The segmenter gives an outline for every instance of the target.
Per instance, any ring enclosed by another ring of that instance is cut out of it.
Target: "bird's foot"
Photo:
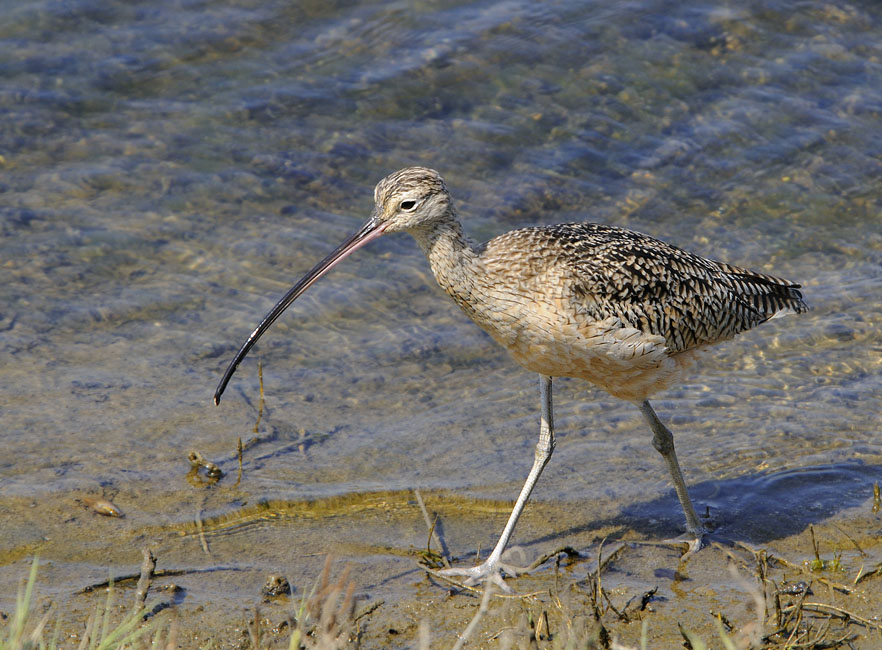
[[[682,552],[681,557],[681,561],[687,561],[692,555],[705,548],[713,544],[717,544],[728,547],[733,547],[735,544],[732,540],[705,529],[698,531],[685,533],[677,537],[655,542],[643,542],[641,543],[662,546],[671,546],[679,548]]]
[[[531,571],[533,566],[518,566],[512,563],[512,558],[524,562],[523,551],[520,547],[512,547],[499,556],[492,554],[480,565],[469,567],[458,567],[430,570],[431,574],[465,587],[492,584],[504,593],[509,594],[515,593],[504,581],[504,575],[513,578]],[[461,583],[454,581],[453,578],[465,578]]]
[[[503,574],[514,578],[525,570],[497,560],[493,561],[489,559],[477,566],[471,567],[456,567],[434,571],[432,573],[444,578],[464,577],[463,584],[467,586],[476,586],[482,584],[491,583],[505,593],[510,594],[514,591],[505,583]]]
[[[710,533],[703,528],[699,531],[693,532],[688,532],[676,538],[666,541],[671,544],[680,546],[683,550],[681,557],[681,561],[686,561],[695,553],[707,547],[710,543]]]

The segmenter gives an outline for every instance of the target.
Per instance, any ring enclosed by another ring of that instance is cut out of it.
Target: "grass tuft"
[[[147,610],[142,607],[131,610],[118,623],[114,624],[114,593],[112,582],[108,588],[106,601],[91,614],[86,625],[86,629],[77,650],[111,650],[135,648],[148,645],[146,640],[157,627],[157,621],[143,622]],[[33,599],[39,563],[38,558],[34,557],[27,581],[19,590],[16,602],[16,609],[4,634],[0,636],[0,650],[56,650],[60,620],[56,620],[55,630],[48,643],[44,637],[44,630],[52,613],[51,609],[38,620],[33,620]]]

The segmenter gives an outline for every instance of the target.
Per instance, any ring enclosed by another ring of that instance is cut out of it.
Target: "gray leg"
[[[673,435],[659,419],[649,402],[645,399],[638,407],[653,431],[653,445],[663,456],[668,466],[678,498],[680,502],[686,518],[688,532],[699,537],[706,532],[696,514],[688,493],[686,485],[675,453]]]
[[[508,521],[494,549],[489,558],[499,558],[507,545],[517,522],[541,473],[552,455],[555,444],[553,428],[552,397],[552,377],[540,376],[540,391],[542,402],[542,411],[539,440],[535,448],[534,463],[518,498]]]
[[[495,547],[484,563],[476,567],[464,569],[457,568],[440,571],[446,575],[468,575],[467,583],[474,584],[481,580],[488,578],[505,590],[510,591],[501,579],[500,568],[507,569],[500,560],[514,530],[518,520],[542,471],[552,455],[555,446],[553,426],[552,387],[552,377],[540,376],[540,392],[542,405],[539,441],[536,446],[533,465],[506,525]]]

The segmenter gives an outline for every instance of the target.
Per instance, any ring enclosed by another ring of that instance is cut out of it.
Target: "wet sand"
[[[151,547],[159,562],[147,605],[166,626],[175,612],[180,647],[251,647],[248,635],[256,610],[269,647],[287,647],[288,621],[319,580],[326,557],[330,554],[332,582],[347,574],[355,589],[354,624],[363,647],[417,647],[421,623],[429,627],[433,647],[451,647],[479,609],[481,593],[456,587],[423,571],[429,534],[413,492],[370,493],[309,502],[259,502],[213,517],[209,503],[192,498],[193,519],[182,525],[141,529],[130,520],[100,516],[82,503],[82,496],[66,495],[36,510],[24,500],[6,503],[6,513],[30,520],[35,539],[4,558],[5,572],[25,570],[31,553],[39,551],[38,612],[51,600],[63,611],[62,638],[72,645],[83,632],[85,620],[105,599],[105,588],[73,594],[69,569],[58,559],[71,544],[94,546],[76,562],[94,566],[80,587],[105,581],[108,568],[117,576],[116,601],[129,605],[141,561],[133,549]],[[539,647],[555,647],[570,636],[613,640],[638,648],[644,620],[651,648],[678,647],[682,642],[681,627],[719,646],[718,617],[735,636],[757,627],[756,600],[759,594],[765,607],[763,632],[780,642],[794,632],[794,638],[847,639],[855,649],[878,647],[882,625],[877,607],[882,591],[882,545],[882,517],[872,496],[852,492],[848,483],[828,486],[831,496],[825,503],[804,503],[805,510],[829,509],[828,518],[804,527],[805,512],[761,513],[752,526],[767,522],[770,528],[791,517],[790,533],[770,541],[743,539],[745,527],[734,521],[717,529],[738,542],[734,547],[715,543],[682,561],[682,547],[657,542],[677,533],[677,522],[634,521],[642,505],[627,513],[606,512],[595,503],[531,503],[517,531],[518,546],[509,555],[513,563],[526,565],[539,556],[567,547],[529,574],[507,581],[518,596],[495,595],[472,637],[472,646],[494,646],[507,630],[517,647],[527,647],[532,629]],[[465,498],[444,492],[422,494],[444,549],[460,564],[472,563],[491,530],[499,529],[507,517],[510,503]],[[286,576],[294,590],[290,596],[268,597],[261,591],[271,573]],[[854,466],[854,475],[879,478],[880,468]],[[673,494],[660,496],[672,514],[677,512]],[[231,500],[237,489],[227,486],[215,496]],[[787,615],[796,604],[805,609],[799,621]],[[604,560],[597,582],[598,554]],[[113,537],[112,547],[97,541]]]

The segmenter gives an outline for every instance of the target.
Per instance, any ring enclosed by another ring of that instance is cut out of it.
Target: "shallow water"
[[[776,320],[713,349],[686,382],[653,402],[675,433],[684,470],[698,502],[729,535],[761,544],[799,533],[868,499],[882,467],[879,414],[882,410],[882,215],[882,10],[874,3],[775,2],[753,3],[529,3],[106,2],[6,2],[0,29],[0,267],[1,512],[0,607],[11,607],[15,584],[35,551],[48,563],[47,588],[60,596],[106,576],[107,567],[136,567],[142,544],[159,544],[160,561],[181,565],[243,564],[254,572],[289,568],[293,579],[312,579],[322,562],[290,549],[328,547],[361,565],[367,582],[408,592],[413,583],[392,580],[412,559],[361,546],[424,547],[426,533],[417,510],[382,541],[367,540],[361,519],[340,513],[305,528],[271,523],[246,528],[213,555],[173,541],[178,528],[264,501],[296,502],[418,488],[481,501],[513,499],[529,466],[538,426],[536,379],[516,366],[437,289],[420,252],[407,236],[387,237],[361,251],[297,301],[241,366],[218,409],[210,402],[217,380],[237,347],[288,286],[368,217],[375,181],[405,164],[429,164],[445,176],[468,232],[479,241],[518,226],[587,219],[641,230],[701,254],[800,281],[812,312]],[[516,543],[569,543],[568,531],[598,531],[611,522],[642,537],[677,533],[681,513],[637,411],[575,380],[556,382],[557,451],[532,497],[547,508],[547,525],[525,526]],[[459,556],[492,545],[506,515],[504,506],[489,520],[456,533],[456,507],[446,513],[448,541]],[[248,602],[261,585],[237,578],[190,588],[189,602]],[[186,479],[191,448],[220,464],[229,475],[213,488],[194,488]],[[255,445],[245,452],[242,481],[235,488],[237,438],[250,439],[258,416],[257,358],[262,360],[266,404]],[[102,519],[75,501],[88,496],[111,498],[127,515],[122,519]]]

